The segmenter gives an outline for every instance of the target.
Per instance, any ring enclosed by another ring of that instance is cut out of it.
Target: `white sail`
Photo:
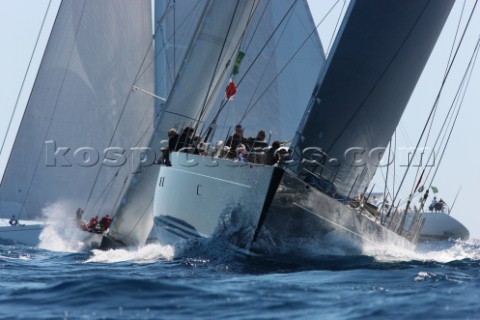
[[[287,141],[292,139],[305,110],[312,93],[316,80],[325,61],[324,51],[306,0],[293,2],[288,0],[279,1],[261,1],[250,26],[246,33],[241,49],[245,55],[239,66],[239,72],[234,79],[238,84],[237,94],[225,107],[217,122],[217,139],[224,139],[229,129],[241,122],[246,131],[246,136],[255,136],[260,128],[271,132],[271,140],[278,140]],[[215,105],[219,106],[224,99],[222,95]]]
[[[176,0],[174,4],[171,1],[155,0],[155,32],[154,36],[155,42],[155,93],[161,97],[167,97],[172,87],[190,44],[208,1],[206,0]]]
[[[156,151],[160,150],[162,140],[167,138],[167,131],[172,127],[178,127],[197,123],[208,113],[213,102],[223,85],[231,67],[230,61],[235,57],[248,23],[258,4],[258,0],[211,0],[204,6],[202,15],[187,50],[172,88],[169,93],[167,101],[156,119],[156,128],[149,145],[151,149]],[[145,242],[153,224],[153,199],[156,179],[158,174],[158,166],[141,167],[133,178],[121,202],[110,230],[109,238],[122,244],[129,245],[141,244]]]
[[[18,132],[0,188],[1,213],[7,215],[16,214],[21,217],[38,217],[46,205],[59,201],[67,203],[72,207],[85,207],[88,214],[102,214],[112,209],[125,181],[131,171],[128,165],[121,167],[101,164],[105,157],[104,150],[109,147],[116,147],[128,150],[141,141],[145,131],[143,123],[152,117],[153,103],[148,97],[130,94],[132,84],[153,90],[153,70],[143,72],[140,78],[136,78],[145,60],[151,60],[153,54],[149,50],[151,43],[151,0],[114,0],[94,1],[64,0],[60,6],[37,77]],[[117,178],[113,178],[120,168]],[[102,207],[105,212],[98,212]]]

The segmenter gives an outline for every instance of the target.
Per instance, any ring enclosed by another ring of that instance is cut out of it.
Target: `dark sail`
[[[384,0],[380,1],[360,0],[352,0],[326,66],[319,78],[304,119],[298,131],[295,142],[295,154],[301,160],[297,168],[300,174],[306,170],[313,172],[316,179],[334,182],[336,189],[332,192],[344,196],[352,196],[362,191],[371,180],[377,168],[383,150],[387,145],[399,121],[454,3],[454,0]]]

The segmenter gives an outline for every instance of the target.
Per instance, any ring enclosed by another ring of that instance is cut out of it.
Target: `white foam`
[[[364,254],[375,257],[376,260],[386,262],[411,261],[434,261],[442,263],[446,263],[465,259],[480,260],[480,240],[471,240],[469,241],[441,242],[429,244],[418,244],[415,249],[403,248],[387,244],[369,245],[364,247]]]
[[[18,257],[11,257],[0,255],[0,259],[7,260],[16,260],[29,261],[31,260],[31,256],[29,255],[21,255]]]
[[[89,263],[93,262],[98,263],[115,263],[128,261],[132,261],[138,263],[150,263],[162,260],[172,260],[175,255],[175,251],[173,247],[168,245],[165,246],[160,244],[150,244],[134,249],[113,249],[105,251],[99,250],[92,250],[93,256],[84,262]]]
[[[39,248],[59,252],[79,252],[85,245],[85,232],[81,231],[77,226],[75,218],[75,214],[76,208],[64,201],[60,201],[47,206],[42,211],[45,222],[45,226],[40,236]]]

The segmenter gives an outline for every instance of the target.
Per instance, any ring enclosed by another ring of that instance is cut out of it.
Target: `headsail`
[[[152,89],[154,73],[145,71],[140,78],[136,78],[151,44],[151,0],[115,0],[93,1],[64,0],[61,4],[33,89],[20,126],[0,188],[0,197],[2,212],[22,214],[31,217],[39,216],[46,205],[58,201],[66,201],[73,207],[84,207],[86,203],[91,210],[111,210],[124,181],[129,174],[128,166],[123,166],[116,178],[111,179],[120,167],[106,166],[100,171],[105,155],[104,150],[109,147],[128,149],[142,139],[143,132],[137,131],[151,116],[153,103],[148,97],[130,95],[132,83]],[[102,199],[102,205],[94,206],[95,198],[103,192],[109,196]],[[64,157],[64,150],[59,147],[69,148]]]
[[[306,0],[296,1],[261,1],[240,49],[245,53],[234,80],[241,81],[238,88],[238,93],[234,98],[224,109],[217,122],[219,129],[226,127],[226,130],[217,130],[217,139],[224,139],[229,129],[241,121],[247,135],[256,135],[254,130],[265,129],[272,132],[272,139],[286,141],[292,139],[308,103],[316,80],[325,61],[324,51]],[[220,105],[221,101],[217,101],[215,106]]]
[[[363,190],[373,177],[382,153],[394,131],[413,91],[453,5],[455,0],[417,0],[413,1],[387,0],[382,1],[352,0],[326,66],[320,76],[307,112],[296,139],[296,156],[302,160],[297,169],[299,173],[306,169],[312,172],[318,177],[335,183],[337,196],[354,196]],[[327,158],[320,152],[307,148],[320,148],[327,154]]]
[[[196,31],[195,37],[187,51],[186,56],[179,70],[179,75],[176,79],[170,92],[165,106],[166,112],[160,116],[160,122],[164,118],[172,117],[171,109],[175,113],[174,117],[183,122],[194,122],[202,120],[209,111],[214,100],[224,88],[224,84],[233,66],[233,61],[236,57],[241,40],[258,4],[258,0],[241,1],[237,0],[212,0],[207,4],[204,15]]]

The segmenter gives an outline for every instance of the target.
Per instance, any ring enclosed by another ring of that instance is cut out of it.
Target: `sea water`
[[[85,250],[75,237],[56,234],[54,229],[47,227],[44,231],[40,248],[31,248],[23,246],[0,246],[0,319],[480,319],[480,241],[475,240],[464,242],[451,241],[429,245],[420,245],[415,251],[378,244],[370,244],[361,255],[350,255],[333,250],[331,255],[328,248],[316,248],[313,243],[300,252],[291,251],[267,256],[247,256],[217,241],[197,241],[175,248],[160,244],[153,244],[138,248],[103,251],[97,250]]]

